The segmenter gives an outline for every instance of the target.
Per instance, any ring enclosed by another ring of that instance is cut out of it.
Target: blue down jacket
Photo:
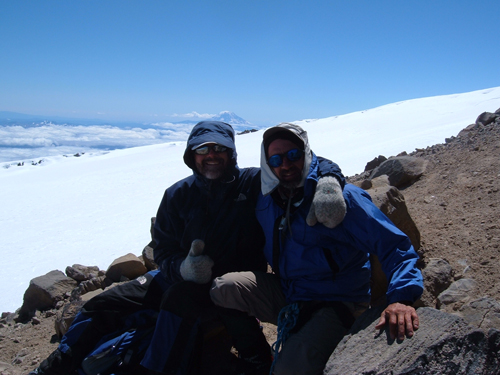
[[[200,239],[205,241],[204,253],[214,260],[212,277],[217,277],[229,272],[248,271],[266,271],[267,265],[262,251],[264,244],[264,235],[255,215],[255,209],[260,191],[260,168],[238,168],[233,128],[226,123],[214,121],[205,121],[197,124],[193,129],[188,139],[184,157],[184,163],[194,171],[192,175],[177,182],[167,189],[158,210],[153,233],[156,244],[154,251],[154,257],[164,277],[171,282],[181,281],[180,264],[187,255],[193,240]],[[229,172],[219,180],[208,180],[197,172],[191,150],[206,142],[215,142],[230,149],[230,165]],[[342,185],[346,182],[337,165],[322,158],[320,169],[323,175],[332,175],[339,179]]]
[[[312,159],[304,188],[304,199],[298,208],[289,215],[289,226],[282,229],[286,213],[273,198],[276,194],[260,195],[257,206],[257,217],[264,230],[266,239],[265,256],[275,272],[279,274],[287,302],[308,301],[337,301],[370,302],[370,269],[369,254],[373,253],[378,256],[389,282],[387,296],[387,303],[407,301],[413,302],[420,297],[423,290],[423,282],[421,273],[416,266],[418,257],[408,237],[396,227],[372,202],[369,194],[354,185],[346,184],[343,191],[347,209],[343,222],[334,229],[330,229],[320,224],[311,227],[306,224],[306,217],[310,207],[318,177],[318,160],[312,152]]]

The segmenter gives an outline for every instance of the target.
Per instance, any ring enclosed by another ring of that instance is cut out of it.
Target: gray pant
[[[279,354],[274,370],[275,375],[311,375],[322,374],[325,365],[331,354],[346,332],[341,320],[333,307],[323,307],[313,313],[310,319],[298,332],[291,335],[284,344]],[[280,310],[287,305],[278,277],[274,274],[254,272],[240,272],[227,274],[214,280],[210,294],[214,304],[224,307],[244,311],[264,322],[276,324]],[[345,303],[355,317],[359,316],[368,306],[364,304]]]

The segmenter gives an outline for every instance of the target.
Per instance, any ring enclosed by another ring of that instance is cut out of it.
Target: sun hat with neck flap
[[[261,158],[260,162],[261,170],[261,186],[262,194],[265,195],[270,194],[278,186],[280,182],[278,178],[274,173],[267,163],[268,156],[267,153],[269,145],[271,142],[277,139],[288,139],[304,151],[304,167],[302,173],[302,179],[298,186],[299,187],[303,186],[307,177],[312,160],[312,153],[309,146],[307,132],[298,125],[290,123],[281,123],[266,130],[263,134],[263,140],[261,144]]]

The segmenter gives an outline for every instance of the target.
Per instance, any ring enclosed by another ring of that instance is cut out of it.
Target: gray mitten
[[[180,266],[180,273],[184,280],[194,282],[200,284],[205,284],[211,280],[212,272],[212,268],[214,264],[213,260],[208,255],[201,255],[204,249],[204,242],[201,240],[194,240],[192,243],[191,248],[188,255]]]
[[[313,226],[318,222],[329,228],[334,228],[343,221],[346,211],[346,205],[340,184],[336,178],[331,176],[327,176],[319,179],[317,185],[314,197],[306,221],[309,226]]]

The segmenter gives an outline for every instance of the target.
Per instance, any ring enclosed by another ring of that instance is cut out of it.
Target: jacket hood
[[[269,138],[280,132],[289,132],[303,142],[304,146],[304,167],[302,173],[302,178],[299,187],[303,187],[308,174],[312,159],[312,152],[310,148],[306,131],[297,125],[289,123],[281,123],[266,130],[263,135],[263,140],[261,146],[261,189],[263,195],[267,195],[273,192],[279,184],[279,180],[267,163],[267,160],[265,147]]]
[[[205,143],[215,143],[228,148],[231,162],[230,168],[237,166],[237,155],[235,145],[235,135],[233,127],[226,123],[218,121],[203,121],[196,124],[193,128],[188,138],[186,147],[183,158],[186,165],[196,173],[197,173],[194,160],[193,152],[192,150]]]

